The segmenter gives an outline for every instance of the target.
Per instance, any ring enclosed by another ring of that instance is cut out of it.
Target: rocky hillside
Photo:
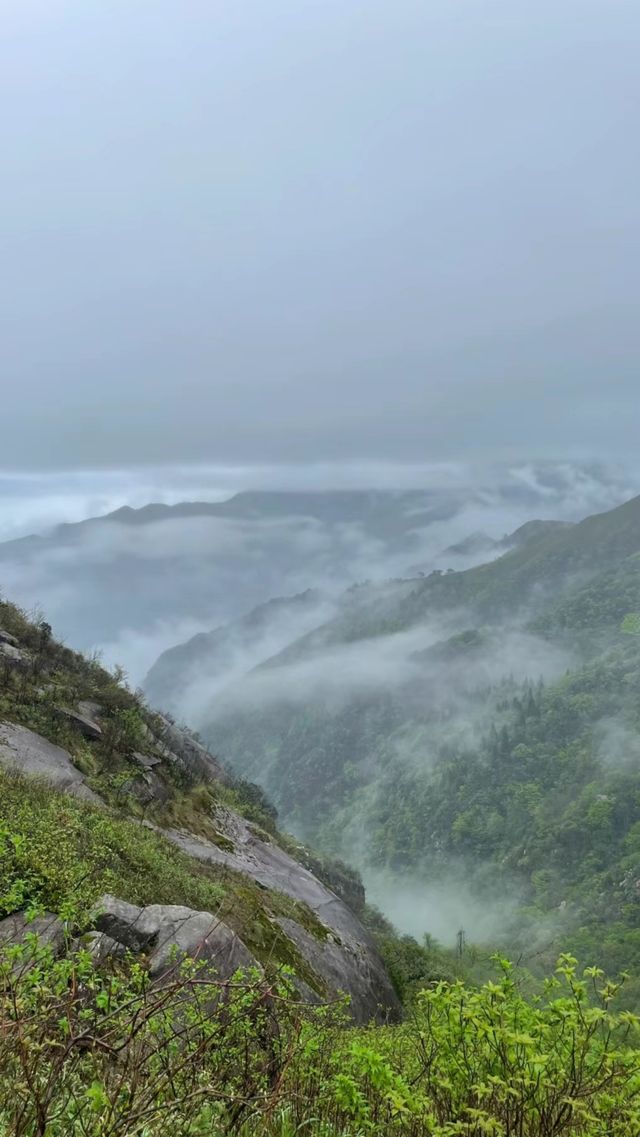
[[[373,938],[338,892],[357,903],[363,899],[346,867],[326,864],[326,884],[306,866],[311,863],[322,871],[322,862],[275,828],[272,810],[257,787],[232,778],[198,740],[154,712],[98,664],[56,643],[46,622],[32,623],[11,603],[0,603],[0,832],[9,835],[3,847],[3,874],[0,910],[7,915],[6,935],[13,935],[20,911],[35,904],[55,914],[78,904],[87,912],[87,926],[103,937],[99,951],[125,946],[150,953],[151,967],[161,968],[173,943],[192,955],[207,952],[227,975],[250,962],[266,970],[293,969],[301,996],[311,1001],[333,999],[346,992],[355,1021],[395,1018],[400,1007]]]

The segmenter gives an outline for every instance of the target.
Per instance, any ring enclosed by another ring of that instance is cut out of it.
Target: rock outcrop
[[[199,912],[187,907],[168,905],[152,905],[141,908],[106,894],[97,904],[92,927],[73,946],[87,949],[97,964],[110,958],[123,956],[126,951],[147,954],[150,977],[161,978],[178,966],[183,959],[190,958],[206,964],[208,970],[219,980],[229,979],[239,970],[259,968],[257,962],[239,937],[223,922],[209,912]],[[61,956],[68,946],[63,922],[50,912],[29,921],[25,912],[20,911],[0,920],[0,944],[15,945],[26,942],[28,937],[37,937],[38,946],[51,948],[55,955]]]
[[[100,797],[86,785],[83,775],[73,764],[70,754],[62,748],[55,745],[40,735],[24,727],[12,723],[0,722],[0,763],[28,775],[43,778],[57,789],[96,804],[102,804]]]
[[[157,978],[172,969],[181,958],[189,957],[209,964],[219,979],[229,979],[237,970],[258,967],[257,962],[240,938],[219,918],[208,912],[199,912],[187,907],[172,905],[151,905],[141,909],[107,894],[97,905],[94,927],[112,942],[132,951],[147,952],[150,975]],[[100,950],[105,954],[104,943]]]
[[[227,809],[217,811],[216,822],[233,851],[179,830],[163,830],[164,835],[195,859],[210,863],[220,864],[250,877],[266,888],[278,891],[307,906],[327,929],[325,940],[316,938],[294,920],[280,920],[280,926],[331,992],[343,991],[351,997],[351,1010],[355,1021],[360,1023],[397,1018],[400,1013],[400,1005],[373,940],[356,916],[338,897],[302,865],[276,844],[258,835],[251,825],[232,811]]]
[[[200,742],[187,732],[178,728],[169,718],[158,714],[155,718],[159,730],[153,739],[156,745],[167,759],[182,768],[188,776],[196,780],[228,782],[227,773],[218,761]]]
[[[99,724],[86,714],[80,713],[67,707],[57,707],[59,715],[71,724],[83,737],[89,741],[98,741],[102,736],[102,729]]]
[[[0,640],[0,662],[9,668],[26,670],[31,663],[31,658],[28,653],[17,647],[7,640]]]
[[[318,981],[318,988],[332,997],[347,993],[355,1022],[392,1020],[400,1016],[400,1006],[373,939],[347,905],[296,859],[230,808],[219,807],[214,821],[221,838],[220,846],[187,831],[151,826],[195,860],[223,867],[246,876],[266,890],[278,892],[305,906],[315,919],[312,930],[292,918],[279,918],[280,930]],[[255,958],[232,929],[214,915],[172,905],[151,905],[142,909],[107,896],[96,919],[91,951],[98,960],[113,952],[112,942],[148,954],[151,973],[160,975],[169,963],[174,947],[181,953],[210,961],[224,978],[241,967],[255,966]],[[0,763],[47,780],[57,789],[99,805],[105,804],[89,787],[67,751],[22,726],[0,722]],[[171,784],[163,779],[162,767],[177,760],[186,768],[213,781],[219,763],[197,742],[168,722],[164,723],[161,743],[151,736],[149,746],[164,755],[161,760],[138,753],[134,758],[148,793],[157,800],[171,792]],[[302,980],[298,987],[303,998],[318,998]],[[128,792],[138,794],[134,784]]]
[[[43,947],[50,947],[56,955],[61,954],[65,946],[65,930],[62,920],[54,914],[46,913],[29,921],[25,912],[20,911],[0,919],[0,944],[7,945],[16,945],[25,941],[28,934],[37,936],[39,945]]]

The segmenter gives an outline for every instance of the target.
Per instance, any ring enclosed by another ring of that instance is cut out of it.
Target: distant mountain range
[[[467,484],[398,490],[243,492],[223,502],[184,502],[176,505],[150,504],[140,509],[122,508],[105,516],[55,527],[49,532],[0,544],[0,588],[28,609],[41,604],[58,633],[81,650],[103,649],[106,663],[122,662],[137,683],[164,649],[238,618],[275,597],[317,590],[333,601],[351,584],[366,580],[381,581],[440,568],[462,569],[503,552],[502,538],[536,514],[571,522],[584,515],[591,501],[620,501],[625,482],[595,467],[577,467],[566,463],[503,469]],[[467,541],[469,534],[480,531],[485,535]]]
[[[265,609],[163,657],[150,672],[146,687],[153,700],[164,695],[177,715],[189,694],[174,681],[178,665],[198,680],[189,702],[189,714],[209,744],[242,775],[259,782],[274,799],[285,824],[331,854],[348,854],[391,915],[413,932],[435,929],[419,921],[428,897],[432,921],[434,892],[450,897],[447,936],[463,918],[476,939],[503,932],[553,953],[569,936],[603,958],[602,939],[613,935],[608,961],[635,962],[634,932],[640,908],[632,883],[640,873],[640,758],[640,635],[640,497],[575,524],[530,522],[489,550],[492,560],[463,571],[432,570],[430,574],[363,584],[343,592],[329,618],[291,636],[286,643],[274,636],[268,655],[270,621],[303,608],[312,621],[316,600],[297,596]],[[237,643],[254,647],[244,677],[238,677]]]

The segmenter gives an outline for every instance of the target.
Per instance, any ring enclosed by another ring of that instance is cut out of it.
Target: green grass
[[[325,988],[277,924],[277,917],[291,917],[320,939],[326,938],[326,929],[307,907],[278,892],[263,889],[245,876],[220,866],[205,864],[190,858],[157,832],[125,817],[53,791],[49,785],[0,768],[0,914],[34,905],[53,911],[86,912],[105,891],[136,904],[177,904],[216,913],[236,931],[261,963],[275,967],[289,965],[320,994]]]

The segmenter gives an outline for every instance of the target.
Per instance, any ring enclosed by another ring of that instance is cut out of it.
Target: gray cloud
[[[614,465],[584,465],[566,461],[538,464],[520,459],[508,466],[467,461],[413,462],[370,461],[308,462],[301,464],[171,464],[104,469],[96,468],[39,472],[0,469],[0,542],[46,530],[62,522],[75,522],[106,514],[124,506],[140,508],[152,501],[170,505],[185,501],[217,502],[243,491],[405,490],[420,487],[432,491],[467,493],[467,513],[441,537],[441,548],[487,522],[488,511],[494,537],[523,522],[535,512],[577,521],[591,512],[608,509],[640,492],[640,471],[635,460],[627,469]],[[524,491],[522,505],[509,510],[502,500],[506,486]]]
[[[462,569],[493,555],[481,550],[472,556],[449,553],[448,547],[478,530],[498,539],[534,516],[571,520],[620,503],[640,488],[639,473],[559,464],[544,466],[523,463],[508,470],[475,467],[467,463],[405,466],[354,462],[343,465],[212,467],[175,467],[45,474],[0,474],[0,539],[48,529],[56,521],[79,521],[95,510],[160,501],[169,504],[185,499],[218,500],[237,489],[260,484],[264,489],[385,486],[389,495],[364,494],[350,510],[348,499],[336,514],[304,516],[304,508],[313,508],[313,495],[283,499],[275,516],[257,506],[246,517],[176,516],[138,526],[103,520],[40,542],[0,548],[0,592],[26,607],[41,606],[58,633],[83,650],[100,647],[107,661],[123,663],[134,682],[140,682],[157,655],[172,645],[238,617],[271,598],[317,588],[331,600],[356,581],[404,577],[436,567]],[[279,645],[269,640],[238,662],[252,667]],[[206,682],[189,703],[187,710],[195,715],[206,699]],[[374,499],[383,513],[373,527],[366,505]],[[428,487],[424,493],[402,496],[401,489],[418,484]],[[389,515],[401,524],[386,530]],[[348,671],[347,659],[336,662]]]
[[[634,303],[640,281],[637,148],[632,145],[640,86],[637,63],[640,8],[630,0],[513,3],[509,0],[406,0],[292,5],[285,0],[114,3],[24,0],[3,12],[0,96],[10,110],[3,135],[0,240],[4,273],[0,293],[2,459],[6,466],[51,467],[196,461],[221,463],[327,461],[353,457],[410,461],[465,455],[632,453],[636,449],[639,335]]]
[[[271,706],[305,704],[316,699],[330,711],[343,709],[354,697],[405,689],[413,684],[424,688],[425,700],[434,704],[444,700],[453,708],[459,702],[462,719],[459,731],[478,737],[480,715],[474,721],[469,709],[469,692],[512,677],[516,681],[559,678],[573,661],[570,653],[517,629],[502,629],[500,637],[473,660],[473,668],[461,666],[457,672],[442,674],[442,663],[427,665],[414,656],[469,625],[469,615],[459,612],[447,614],[447,618],[412,627],[409,631],[381,637],[375,641],[375,650],[367,640],[338,645],[287,665],[254,670],[237,686],[230,685],[211,703],[198,706],[194,698],[189,704],[192,721],[199,727],[229,713],[263,712]],[[430,762],[425,750],[425,740],[422,736],[416,743],[416,754],[405,739],[398,743],[398,752],[409,761]],[[207,684],[200,682],[199,691],[204,692]]]

